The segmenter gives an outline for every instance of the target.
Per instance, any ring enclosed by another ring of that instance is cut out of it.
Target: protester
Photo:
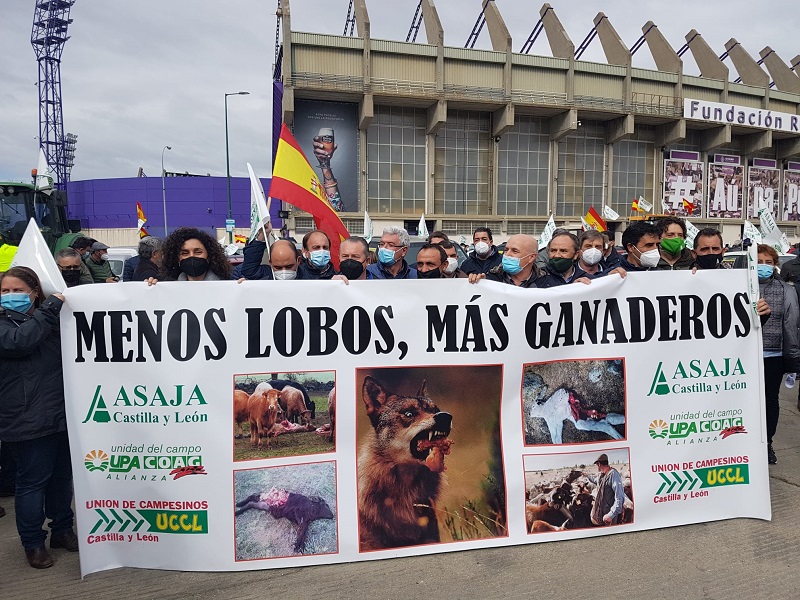
[[[378,262],[367,267],[368,272],[375,279],[417,279],[417,270],[409,266],[405,260],[410,241],[410,237],[405,229],[392,226],[384,229],[379,243],[378,256]]]
[[[609,232],[605,231],[601,233],[604,240],[604,255],[602,265],[605,270],[611,270],[619,267],[622,257],[616,249],[614,244],[614,240],[612,236]]]
[[[82,261],[79,252],[72,248],[64,248],[56,253],[55,257],[56,263],[65,282],[69,288],[84,284],[90,284],[94,282],[89,274],[88,280],[82,274]]]
[[[628,254],[626,258],[620,258],[618,266],[627,271],[646,271],[653,270],[658,264],[661,257],[658,246],[660,236],[655,226],[646,222],[632,223],[622,234],[622,244]]]
[[[535,264],[538,243],[536,239],[529,235],[523,234],[518,234],[510,237],[506,243],[506,247],[501,259],[501,264],[486,273],[472,273],[468,276],[470,283],[476,283],[482,279],[487,279],[526,288],[539,287],[539,283],[544,275]]]
[[[798,280],[800,277],[800,255],[797,257],[785,263],[780,269],[781,278],[786,282],[797,286]]]
[[[119,281],[119,277],[115,276],[108,261],[108,255],[106,251],[110,248],[106,244],[96,241],[91,246],[88,253],[84,257],[84,262],[91,274],[94,283],[113,283]]]
[[[0,235],[0,273],[5,272],[11,265],[17,251],[17,246],[7,244],[1,233]]]
[[[330,240],[327,234],[319,230],[315,230],[308,233],[303,237],[302,244],[302,253],[303,257],[299,267],[299,278],[309,280],[330,280],[337,272],[331,262],[330,247]]]
[[[624,485],[618,471],[609,465],[608,455],[603,452],[594,463],[598,469],[599,475],[596,479],[597,487],[597,493],[592,507],[591,520],[594,526],[604,526],[618,524],[624,508]]]
[[[346,282],[350,280],[363,280],[375,278],[366,270],[369,263],[369,248],[368,244],[364,238],[357,236],[352,236],[340,243],[340,274],[334,276],[333,279],[340,279]]]
[[[59,314],[64,298],[58,293],[45,299],[38,276],[30,268],[12,266],[0,279],[0,387],[3,391],[0,403],[0,442],[10,450],[17,465],[15,496],[16,525],[29,565],[40,569],[52,566],[53,560],[45,545],[47,534],[42,528],[46,516],[50,521],[50,547],[78,551],[78,541],[73,529],[72,492],[72,469],[67,434],[59,325]]]
[[[428,243],[422,246],[418,251],[416,267],[418,279],[435,279],[442,278],[444,270],[447,265],[447,256],[443,248],[437,244]]]
[[[449,237],[444,232],[440,231],[434,231],[429,235],[427,239],[427,243],[432,244],[439,244],[442,242],[449,242]]]
[[[479,273],[487,273],[492,269],[499,266],[502,261],[502,256],[493,243],[492,231],[486,227],[480,227],[474,230],[473,237],[474,251],[470,254],[468,259],[462,264],[461,268],[466,274]]]
[[[549,256],[543,277],[537,283],[536,287],[545,288],[554,287],[574,282],[582,277],[587,277],[587,274],[575,265],[580,248],[579,238],[565,229],[555,229],[547,248]]]
[[[447,264],[444,269],[443,274],[443,278],[467,278],[467,274],[459,267],[458,258],[458,254],[456,248],[456,244],[448,240],[438,242],[438,244],[444,251],[447,257]]]
[[[578,239],[579,246],[578,263],[578,268],[590,276],[594,276],[604,272],[605,270],[602,263],[604,258],[605,242],[603,234],[592,228],[582,232]]]
[[[146,236],[140,240],[137,251],[139,259],[131,274],[130,281],[145,281],[152,277],[157,278],[161,267],[162,253],[162,240],[153,236]],[[130,259],[126,263],[126,269],[128,263]]]
[[[692,254],[697,268],[703,270],[724,268],[723,261],[725,250],[723,243],[722,236],[718,229],[711,228],[704,228],[699,231],[694,240]]]
[[[778,255],[773,247],[760,243],[757,248],[759,289],[761,298],[765,300],[771,312],[762,327],[765,401],[769,465],[778,462],[772,444],[779,420],[779,392],[784,373],[795,373],[800,371],[800,335],[797,330],[800,319],[800,311],[797,293],[777,276],[775,269],[779,261]]]
[[[187,227],[182,227],[177,229],[164,239],[161,250],[162,254],[160,275],[163,280],[191,281],[227,280],[231,279],[231,266],[220,244],[208,234],[195,228]],[[147,281],[153,283],[154,277]]]
[[[123,271],[122,276],[122,281],[127,282],[134,281],[134,273],[141,259],[141,255],[137,254],[126,259],[124,263]],[[144,239],[152,236],[147,236],[139,240]]]
[[[686,246],[685,242],[687,234],[686,224],[683,219],[672,216],[668,216],[658,221],[657,228],[660,235],[660,259],[656,267],[657,270],[691,270],[695,265],[693,254]]]

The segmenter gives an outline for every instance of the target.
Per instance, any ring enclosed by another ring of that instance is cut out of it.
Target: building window
[[[615,143],[613,147],[614,156],[612,181],[611,206],[615,211],[622,215],[629,214],[632,200],[641,196],[647,199],[653,197],[654,183],[654,148],[652,142],[636,140],[622,140]],[[655,206],[655,212],[662,212],[660,206]]]
[[[435,148],[434,209],[437,214],[463,215],[470,214],[490,214],[490,192],[491,184],[490,159],[492,152],[490,141],[490,119],[488,114],[468,111],[449,111],[446,123],[442,126],[437,135]]]
[[[376,107],[374,118],[367,131],[367,211],[374,213],[420,214],[425,211],[426,156],[426,110],[404,107]]]
[[[605,133],[603,125],[584,122],[576,133],[565,137],[558,144],[558,177],[556,214],[561,217],[575,217],[585,215],[589,208],[593,206],[597,209],[603,206]]]
[[[546,120],[524,116],[518,116],[512,129],[504,134],[499,144],[498,167],[498,214],[521,216],[549,215],[548,198],[549,153],[549,128]]]

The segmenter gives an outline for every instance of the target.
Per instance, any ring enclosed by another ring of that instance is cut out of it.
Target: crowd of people
[[[384,228],[374,258],[366,239],[354,235],[340,243],[337,269],[332,261],[330,238],[318,229],[304,235],[299,251],[293,242],[283,239],[273,242],[268,253],[264,230],[245,246],[243,263],[234,270],[219,242],[197,228],[181,227],[165,238],[147,237],[140,241],[137,256],[126,261],[122,281],[157,281],[270,280],[369,280],[465,278],[475,285],[484,279],[525,288],[550,288],[576,283],[586,284],[597,278],[660,270],[702,270],[723,268],[724,244],[720,231],[711,228],[701,229],[688,249],[686,222],[673,216],[654,223],[634,222],[623,231],[621,252],[606,233],[588,229],[579,235],[557,228],[544,249],[532,235],[511,235],[502,249],[495,246],[491,229],[479,226],[473,233],[473,250],[460,266],[456,245],[441,231],[433,232],[419,250],[413,265],[406,260],[410,245],[409,232],[397,226]],[[12,267],[0,276],[0,382],[0,496],[14,496],[17,529],[30,566],[43,569],[54,564],[45,544],[47,533],[41,526],[49,519],[50,547],[78,551],[78,542],[73,529],[71,467],[67,437],[58,317],[64,298],[60,293],[45,297],[37,273],[25,267]],[[800,276],[800,257],[788,264],[780,277],[777,252],[766,244],[757,246],[760,296],[756,307],[763,324],[765,386],[769,464],[778,462],[771,443],[779,421],[778,395],[784,374],[800,371],[799,301],[793,285]],[[108,261],[107,244],[87,238],[78,239],[54,256],[67,286],[119,282]]]

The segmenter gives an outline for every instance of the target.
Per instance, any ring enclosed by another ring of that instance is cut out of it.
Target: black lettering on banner
[[[544,303],[535,303],[528,312],[526,318],[525,329],[526,340],[531,349],[548,348],[550,344],[550,332],[553,324],[549,321],[538,324],[538,313],[541,308],[546,316],[550,316],[550,309],[548,304]]]
[[[434,335],[437,341],[441,342],[444,337],[446,340],[443,352],[458,352],[456,333],[457,321],[456,317],[458,306],[454,305],[446,305],[443,317],[439,311],[439,306],[429,304],[426,308],[428,316],[428,343],[427,352],[435,352],[434,341]]]
[[[277,352],[285,357],[291,357],[297,355],[301,350],[305,334],[304,322],[298,310],[292,307],[285,307],[277,313],[273,326],[273,338]],[[290,333],[287,330],[287,324],[289,325]]]
[[[705,339],[703,324],[700,317],[703,315],[704,308],[702,299],[695,295],[682,295],[679,297],[681,310],[681,329],[680,340],[701,339]]]
[[[333,329],[338,317],[334,309],[327,307],[308,307],[309,318],[309,345],[308,356],[319,356],[328,355],[334,352],[338,345],[338,335]]]
[[[124,350],[123,341],[131,342],[132,338],[131,329],[123,324],[123,316],[128,324],[132,323],[132,314],[128,311],[109,311],[111,333],[111,345],[112,353],[111,362],[131,362],[133,358],[133,351],[128,349],[128,353],[123,356]]]
[[[503,321],[501,315],[508,318],[508,310],[505,304],[500,305],[495,304],[490,307],[490,324],[497,338],[497,343],[493,337],[490,341],[491,351],[503,351],[508,347],[509,341],[509,336],[508,331]]]
[[[659,307],[660,335],[657,341],[673,341],[677,339],[677,331],[674,330],[671,324],[677,323],[677,313],[674,309],[677,303],[676,298],[672,296],[658,296],[657,299]]]
[[[369,345],[371,338],[371,320],[366,310],[359,306],[352,306],[346,311],[342,320],[342,341],[345,348],[350,354],[359,355],[366,351]],[[357,324],[358,336],[356,336],[355,330]]]
[[[387,320],[393,318],[392,306],[377,306],[374,316],[376,328],[384,343],[382,346],[380,340],[375,341],[376,354],[389,354],[394,348],[394,337],[392,329]]]
[[[637,343],[649,341],[655,333],[656,325],[656,320],[655,309],[651,301],[645,297],[629,297],[627,300],[629,307],[631,330],[629,340],[632,343]]]
[[[201,333],[199,320],[193,312],[187,309],[182,309],[175,313],[170,319],[167,329],[167,346],[173,358],[184,363],[194,357],[198,350],[200,345]],[[181,354],[182,346],[184,338],[186,342],[186,354]],[[186,316],[186,324],[184,329],[183,325],[183,317]]]
[[[75,362],[85,362],[83,355],[84,346],[88,352],[95,346],[95,355],[94,362],[109,362],[106,350],[105,332],[104,319],[106,314],[105,310],[92,313],[90,325],[84,312],[74,312],[76,327],[76,332],[77,354]]]
[[[134,312],[136,318],[138,333],[138,351],[136,362],[144,362],[147,360],[144,355],[144,343],[146,342],[154,361],[161,362],[162,350],[161,342],[162,336],[164,310],[157,310],[153,311],[156,321],[155,327],[151,322],[147,311],[140,310]]]
[[[553,337],[552,347],[567,346],[574,346],[572,302],[562,302],[561,308],[554,338]],[[563,342],[560,344],[558,339],[563,339]]]
[[[583,337],[584,331],[592,344],[597,344],[597,318],[598,310],[601,300],[593,300],[593,311],[588,301],[581,301],[581,313],[578,331],[577,345],[582,345],[585,343]]]
[[[466,320],[464,328],[461,348],[461,352],[469,352],[468,344],[473,344],[472,352],[487,352],[487,347],[485,341],[480,310],[480,306],[470,304],[466,306]]]
[[[614,334],[614,343],[627,343],[628,341],[625,332],[624,326],[619,308],[618,301],[614,298],[609,298],[606,302],[606,308],[604,316],[602,344],[610,344],[609,334]]]
[[[731,309],[728,298],[722,294],[716,294],[709,299],[707,314],[708,328],[711,335],[718,339],[726,337],[730,331],[731,325]]]
[[[734,297],[734,310],[741,326],[741,328],[737,324],[735,331],[737,337],[745,337],[750,333],[751,322],[749,310],[750,310],[750,302],[746,293],[742,292],[736,294]]]
[[[261,321],[260,317],[263,312],[263,308],[246,308],[245,311],[247,315],[247,352],[244,358],[262,358],[270,356],[271,346],[267,345],[261,348]]]
[[[207,334],[217,350],[215,355],[207,344],[204,349],[206,360],[218,360],[225,356],[227,348],[227,341],[217,321],[214,317],[218,316],[220,322],[225,322],[225,313],[224,309],[211,309],[206,312],[204,319],[204,326]]]

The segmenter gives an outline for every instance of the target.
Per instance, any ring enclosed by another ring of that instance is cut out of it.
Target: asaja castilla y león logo
[[[725,357],[717,360],[706,359],[678,360],[674,367],[669,367],[663,362],[659,362],[649,390],[647,396],[656,395],[710,393],[714,394],[747,389],[747,383],[743,378],[746,374],[740,358]]]

